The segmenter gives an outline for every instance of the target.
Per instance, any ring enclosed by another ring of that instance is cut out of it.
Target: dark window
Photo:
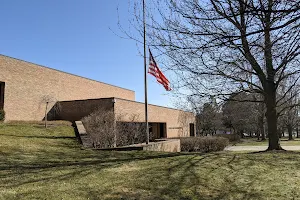
[[[152,124],[151,126],[149,123],[149,133],[152,132],[153,132]]]
[[[5,83],[4,82],[0,82],[0,109],[3,109],[4,107],[4,97]]]
[[[165,124],[163,123],[158,124],[160,125],[160,138],[164,138],[165,136]]]
[[[190,126],[190,136],[195,136],[195,130],[193,122],[192,124],[191,122],[189,128]]]

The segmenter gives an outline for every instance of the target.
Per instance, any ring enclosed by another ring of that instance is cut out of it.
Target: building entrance
[[[195,128],[193,123],[190,123],[189,126],[190,132],[190,136],[195,136]]]
[[[152,140],[156,139],[165,138],[167,137],[166,128],[166,123],[154,123],[150,122],[149,124],[149,128],[150,138]]]

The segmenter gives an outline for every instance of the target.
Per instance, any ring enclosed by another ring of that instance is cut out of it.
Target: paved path
[[[225,151],[263,151],[267,149],[267,146],[229,146],[225,148]],[[283,149],[293,151],[300,151],[300,146],[282,146]]]

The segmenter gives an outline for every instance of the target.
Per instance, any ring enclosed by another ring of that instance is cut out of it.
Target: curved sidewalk
[[[267,149],[267,146],[229,146],[224,149],[226,151],[263,151]],[[293,151],[300,151],[300,146],[282,146],[283,149]]]

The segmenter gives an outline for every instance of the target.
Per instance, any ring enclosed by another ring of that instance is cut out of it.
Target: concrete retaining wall
[[[180,139],[171,139],[167,140],[158,142],[149,143],[148,145],[143,146],[143,150],[149,151],[153,151],[170,152],[179,152],[181,151],[180,144]]]
[[[91,139],[89,135],[87,133],[84,127],[82,122],[80,121],[76,121],[75,123],[78,135],[81,142],[83,146],[83,147],[88,148],[93,148],[93,144]]]
[[[96,150],[115,151],[126,151],[139,150],[150,151],[169,152],[179,152],[181,151],[180,144],[180,139],[168,139],[168,140],[156,142],[152,142],[148,144],[143,143],[141,144],[135,144],[127,146],[118,147],[114,148],[99,148]]]

